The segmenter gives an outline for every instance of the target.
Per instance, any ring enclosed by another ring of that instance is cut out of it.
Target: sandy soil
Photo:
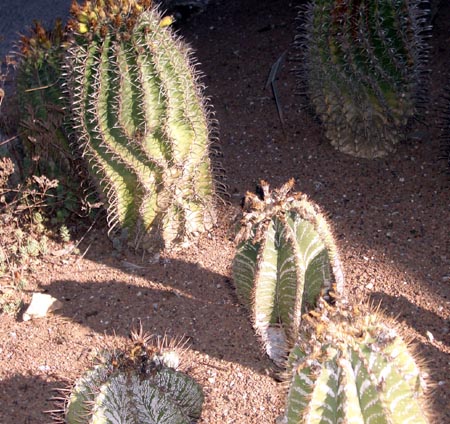
[[[243,195],[264,178],[275,188],[294,176],[299,190],[306,193],[328,213],[336,235],[346,273],[346,293],[356,303],[362,298],[381,303],[387,315],[397,317],[399,324],[428,364],[431,383],[434,387],[429,396],[436,423],[450,422],[450,334],[450,202],[450,184],[445,162],[440,160],[437,104],[450,73],[449,40],[450,4],[444,4],[435,24],[431,61],[431,99],[426,126],[415,128],[414,138],[400,145],[396,153],[384,159],[372,161],[352,158],[335,151],[325,139],[317,122],[301,108],[301,100],[294,94],[295,80],[291,71],[295,64],[292,50],[297,2],[245,0],[215,0],[204,13],[183,24],[179,31],[196,50],[206,87],[220,125],[220,139],[231,202],[220,207],[220,226],[183,252],[164,254],[157,258],[113,251],[102,222],[89,232],[80,247],[84,255],[50,256],[28,272],[24,300],[29,301],[32,290],[46,292],[61,300],[64,306],[55,316],[26,322],[6,314],[0,316],[0,423],[41,424],[50,420],[42,411],[53,409],[52,391],[78,376],[88,366],[92,352],[110,343],[126,340],[131,328],[141,322],[146,331],[159,335],[186,336],[190,342],[183,365],[204,387],[206,398],[201,423],[273,424],[283,407],[283,390],[271,363],[263,354],[252,330],[247,311],[238,304],[230,276],[230,267],[234,252],[234,223]],[[64,13],[65,2],[39,1],[36,9],[26,9],[27,1],[2,1],[1,16],[13,6],[22,13],[11,15],[11,26],[2,19],[2,29],[9,37],[32,18]],[[271,66],[286,50],[287,56],[277,82],[285,123],[281,127],[272,93],[264,86]],[[71,229],[74,234],[82,234],[83,227]]]

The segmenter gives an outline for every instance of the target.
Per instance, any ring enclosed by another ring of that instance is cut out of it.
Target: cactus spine
[[[73,2],[72,11],[74,18],[70,24],[75,31],[67,65],[69,93],[73,98],[74,117],[85,156],[89,159],[91,173],[98,182],[107,204],[110,232],[121,229],[119,237],[127,240],[129,245],[151,249],[168,247],[211,228],[214,222],[214,184],[209,156],[210,136],[209,114],[199,88],[197,75],[191,63],[189,49],[179,40],[174,37],[170,29],[160,24],[161,16],[151,8],[148,0],[100,0],[87,3],[82,7]]]
[[[340,292],[343,284],[343,276],[336,246],[327,222],[320,209],[303,194],[291,192],[295,181],[291,180],[279,189],[271,192],[267,183],[262,180],[261,185],[264,195],[263,200],[251,193],[247,193],[244,208],[244,215],[241,221],[242,226],[237,238],[238,246],[233,265],[233,276],[239,300],[251,310],[252,318],[255,329],[265,345],[268,355],[278,364],[282,365],[287,355],[289,342],[297,340],[300,328],[301,315],[309,308],[314,307],[317,300],[321,295],[327,296],[334,286]]]
[[[425,379],[407,345],[391,324],[384,323],[377,314],[364,309],[352,308],[340,304],[337,309],[320,300],[318,309],[305,316],[301,336],[289,355],[287,370],[289,385],[285,414],[283,422],[289,424],[337,423],[342,422],[367,424],[372,423],[383,424],[428,423],[424,407],[424,399]]]
[[[420,8],[422,0],[319,0],[311,3],[303,13],[303,24],[302,33],[297,40],[301,51],[302,68],[299,73],[300,80],[304,80],[306,92],[325,128],[325,134],[335,148],[347,154],[368,158],[382,157],[393,151],[397,143],[404,138],[407,124],[417,111],[417,106],[423,94],[422,78],[428,52],[423,33],[426,29],[425,11]]]
[[[203,393],[200,385],[185,374],[175,369],[178,363],[177,353],[173,350],[162,350],[149,345],[149,336],[134,338],[132,345],[123,351],[116,350],[103,353],[99,360],[100,362],[78,379],[73,386],[70,394],[64,403],[64,423],[69,424],[99,423],[112,424],[120,423],[125,424],[143,423],[162,424],[189,424],[194,422],[200,417],[203,403]],[[60,415],[55,415],[56,420],[60,419]]]

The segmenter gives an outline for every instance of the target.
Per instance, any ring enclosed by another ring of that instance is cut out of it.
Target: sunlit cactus
[[[106,351],[97,358],[98,363],[79,378],[68,392],[67,396],[61,399],[63,408],[52,412],[55,421],[67,424],[92,424],[96,423],[113,424],[134,424],[138,423],[159,424],[192,424],[200,417],[204,398],[201,386],[186,374],[176,369],[179,364],[179,357],[176,349],[150,344],[151,338],[141,334],[134,334],[132,344],[125,349]]]
[[[424,392],[426,387],[424,371],[420,369],[408,345],[401,337],[392,322],[387,322],[376,313],[365,307],[349,307],[341,304],[337,307],[332,307],[319,299],[319,307],[304,317],[301,335],[289,356],[286,374],[286,380],[288,391],[285,415],[278,423],[291,424],[347,423],[370,424],[384,424],[429,423],[427,416],[427,404]]]
[[[210,113],[201,92],[197,73],[193,67],[190,49],[175,36],[157,11],[151,8],[151,1],[125,0],[98,0],[79,5],[74,2],[72,6],[73,20],[68,24],[74,31],[67,64],[68,88],[80,145],[90,164],[90,172],[97,182],[106,204],[111,236],[133,246],[150,250],[171,247],[210,229],[215,222],[214,209],[215,190],[210,156],[212,135]]]
[[[301,326],[301,315],[314,306],[321,295],[327,298],[331,290],[341,291],[343,286],[343,274],[334,239],[326,219],[318,206],[308,199],[306,195],[293,192],[294,181],[291,180],[279,189],[270,191],[268,183],[261,181],[263,195],[262,199],[251,193],[246,195],[241,228],[237,237],[238,245],[233,265],[233,277],[239,299],[250,310],[254,327],[264,344],[268,354],[277,364],[282,365],[287,355],[290,343],[297,339]]]
[[[385,156],[394,150],[397,143],[406,138],[408,125],[415,115],[424,97],[424,79],[428,50],[425,40],[428,11],[421,0],[318,0],[310,3],[301,15],[301,30],[297,40],[301,62],[299,76],[306,94],[323,124],[326,136],[338,150],[357,157],[374,158]]]

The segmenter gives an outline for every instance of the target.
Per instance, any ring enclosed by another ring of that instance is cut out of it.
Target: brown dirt
[[[431,409],[436,413],[432,423],[450,422],[450,356],[450,288],[450,185],[444,162],[440,160],[436,107],[444,83],[449,80],[450,3],[445,1],[436,21],[431,62],[432,85],[427,127],[419,128],[419,138],[400,145],[396,153],[384,159],[371,161],[349,157],[334,150],[324,138],[318,124],[305,112],[300,110],[300,99],[295,96],[291,42],[293,38],[297,3],[278,0],[264,2],[256,0],[234,1],[216,0],[205,12],[182,26],[181,32],[196,50],[206,86],[220,124],[222,162],[227,174],[231,203],[220,207],[220,225],[208,236],[183,251],[164,254],[157,258],[113,251],[102,224],[89,232],[80,247],[85,256],[49,257],[27,274],[26,301],[33,291],[47,292],[63,301],[63,308],[55,316],[24,322],[4,313],[0,321],[0,424],[38,424],[50,421],[42,411],[52,409],[52,390],[77,377],[88,366],[92,352],[116,339],[124,340],[140,320],[145,330],[158,335],[187,336],[191,345],[185,355],[185,367],[203,385],[206,397],[201,423],[273,423],[283,408],[283,386],[273,378],[274,368],[262,352],[250,324],[247,311],[238,304],[230,278],[230,265],[234,254],[232,218],[238,213],[242,196],[264,178],[275,188],[294,176],[299,188],[327,211],[335,231],[344,266],[348,296],[355,302],[365,299],[381,303],[387,315],[396,317],[407,336],[413,340],[421,357],[427,361],[433,389],[430,393]],[[264,89],[270,67],[286,49],[290,52],[277,81],[285,122],[283,133],[271,92]]]

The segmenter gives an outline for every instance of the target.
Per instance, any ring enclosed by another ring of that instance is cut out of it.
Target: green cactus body
[[[285,414],[283,422],[289,424],[339,423],[382,424],[428,423],[424,409],[424,378],[406,344],[391,325],[383,323],[377,315],[371,312],[346,309],[336,309],[321,302],[321,312],[315,311],[305,319],[301,336],[289,355],[287,370],[289,388]]]
[[[304,13],[304,23],[298,43],[302,49],[302,69],[298,75],[304,80],[306,92],[325,127],[325,133],[335,147],[345,153],[360,157],[374,158],[383,156],[393,151],[397,143],[403,138],[408,122],[416,113],[423,91],[422,79],[427,52],[422,33],[425,29],[424,11],[419,10],[420,1],[357,0],[321,0],[311,3]]]
[[[58,186],[46,200],[46,206],[58,210],[64,219],[71,211],[81,215],[83,207],[86,205],[83,180],[87,173],[78,154],[73,151],[66,126],[65,102],[62,85],[62,65],[65,48],[65,36],[61,21],[57,20],[52,30],[45,30],[39,22],[35,21],[29,36],[22,36],[18,45],[17,60],[16,87],[19,116],[19,136],[24,149],[23,169],[24,179],[36,175],[58,180]]]
[[[187,375],[172,368],[146,346],[136,342],[131,348],[123,352],[116,351],[104,353],[99,364],[95,366],[76,381],[65,405],[64,422],[68,424],[139,424],[143,423],[160,424],[189,424],[200,418],[203,401],[203,395],[201,387]]]
[[[343,275],[334,240],[326,220],[317,206],[300,193],[292,193],[293,179],[280,189],[270,192],[267,183],[261,182],[265,199],[260,199],[251,193],[247,194],[242,227],[238,236],[238,246],[233,265],[233,277],[239,299],[250,309],[254,326],[264,343],[268,354],[276,363],[282,364],[287,354],[289,341],[296,340],[300,327],[301,315],[309,308],[314,307],[318,297],[327,295],[334,288],[341,291],[343,283]]]
[[[197,76],[191,63],[189,49],[161,24],[161,16],[149,7],[149,1],[134,1],[116,0],[105,5],[100,0],[84,7],[74,5],[72,10],[75,17],[71,25],[76,29],[67,65],[69,89],[74,105],[74,120],[79,123],[78,130],[85,156],[89,159],[91,173],[98,182],[107,204],[110,230],[114,235],[116,229],[122,230],[121,236],[132,246],[150,249],[168,247],[210,229],[214,223],[214,182],[209,151],[211,135],[209,115],[200,91]],[[115,15],[115,6],[126,11]]]

